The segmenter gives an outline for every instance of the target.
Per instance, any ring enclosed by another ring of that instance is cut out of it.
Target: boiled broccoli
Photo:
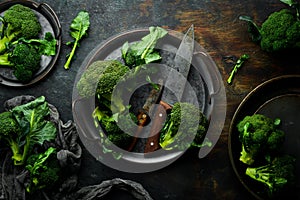
[[[268,195],[271,197],[279,195],[281,193],[290,186],[292,186],[295,182],[295,158],[289,155],[282,155],[284,156],[279,156],[274,158],[271,163],[266,164],[262,166],[256,167],[248,167],[246,170],[246,175],[257,181],[262,183],[266,186]]]
[[[0,56],[0,67],[9,67],[13,69],[13,73],[16,78],[21,82],[27,82],[31,80],[34,74],[38,71],[40,67],[41,55],[37,49],[34,46],[23,43],[17,43],[16,45],[12,45],[11,50],[1,55]]]
[[[40,24],[36,15],[33,10],[32,10],[28,7],[24,6],[20,4],[16,4],[12,6],[7,10],[6,10],[2,18],[1,17],[2,25],[0,31],[1,31],[0,46],[0,53],[3,53],[7,48],[7,43],[9,43],[22,37],[26,39],[37,38],[39,34],[41,31],[41,24]]]
[[[204,137],[206,133],[208,126],[208,121],[204,114],[194,105],[186,102],[182,103],[177,102],[174,105],[170,113],[166,122],[165,123],[161,132],[160,141],[160,146],[164,149],[168,150],[178,148],[176,149],[182,150],[186,149],[190,147],[201,147],[203,144]],[[205,145],[209,145],[211,143],[207,142]]]
[[[249,26],[248,30],[252,36],[253,41],[258,42],[260,45],[262,50],[269,52],[277,52],[289,49],[300,48],[300,23],[299,16],[290,10],[286,9],[281,10],[276,12],[271,13],[265,21],[259,26],[248,16],[240,16],[240,19],[248,22]]]
[[[29,177],[30,181],[28,185],[26,187],[26,191],[29,193],[33,193],[38,190],[44,189],[49,189],[56,184],[59,179],[61,171],[61,166],[60,168],[59,162],[56,156],[56,149],[52,147],[49,147],[45,152],[41,153],[32,154],[27,160],[25,168],[29,171]]]
[[[285,137],[285,133],[278,128],[279,123],[279,119],[274,120],[265,116],[261,114],[255,114],[250,116],[247,116],[237,124],[237,128],[239,132],[239,138],[242,144],[242,148],[240,157],[240,161],[246,164],[251,165],[258,159],[263,155],[264,155],[266,159],[270,156],[279,151],[284,141]]]
[[[17,161],[19,161],[22,159],[22,155],[20,150],[18,142],[18,138],[21,133],[21,129],[19,125],[13,116],[11,112],[7,111],[6,112],[0,113],[0,140],[5,140],[12,151],[13,155],[12,158]]]

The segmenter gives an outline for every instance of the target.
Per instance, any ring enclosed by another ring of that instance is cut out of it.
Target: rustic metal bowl
[[[130,152],[119,149],[115,150],[121,152],[122,156],[117,160],[113,158],[112,153],[103,153],[102,141],[99,135],[99,133],[91,116],[95,106],[95,98],[82,98],[78,93],[76,85],[81,76],[92,63],[98,60],[121,60],[121,47],[126,41],[131,42],[139,41],[141,38],[149,33],[149,29],[137,29],[121,33],[112,37],[96,46],[94,49],[83,62],[77,74],[73,91],[73,114],[81,140],[85,146],[94,157],[103,163],[118,170],[136,173],[153,171],[168,165],[173,162],[183,154],[183,151],[171,151],[167,153],[162,150],[155,151],[146,155],[139,152]],[[196,92],[200,107],[210,121],[210,127],[207,136],[211,136],[213,144],[212,148],[203,148],[198,157],[204,157],[213,147],[222,131],[226,110],[226,96],[223,83],[217,67],[207,52],[198,44],[196,44],[192,64],[192,68],[189,75],[188,80],[194,88]],[[169,33],[157,44],[157,48],[169,53],[162,55],[162,61],[167,63],[173,60],[171,54],[175,54],[183,36],[177,32],[169,30]],[[138,96],[146,96],[142,94]]]

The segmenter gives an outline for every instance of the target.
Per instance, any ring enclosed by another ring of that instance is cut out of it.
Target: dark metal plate
[[[297,179],[296,188],[300,188],[300,122],[299,124],[300,116],[300,75],[287,75],[274,78],[263,83],[250,92],[241,103],[237,109],[231,122],[229,136],[229,154],[233,168],[239,180],[252,195],[258,199],[268,199],[267,194],[265,193],[262,185],[254,181],[245,175],[246,166],[242,163],[239,160],[241,149],[241,144],[238,138],[238,133],[236,129],[237,123],[247,115],[251,115],[255,113],[263,114],[271,118],[280,118],[282,122],[279,128],[286,132],[286,139],[283,148],[283,152],[290,154],[296,157],[296,172]],[[285,198],[290,199],[300,199],[300,190],[296,190],[288,194],[285,194]]]
[[[149,29],[139,29],[122,33],[107,40],[95,47],[94,49],[84,61],[81,66],[77,74],[73,91],[73,113],[74,119],[77,124],[78,132],[83,143],[92,155],[103,162],[105,164],[109,165],[115,160],[108,158],[107,154],[103,154],[99,133],[96,129],[91,115],[95,107],[95,99],[82,99],[78,94],[76,84],[84,72],[94,61],[101,60],[121,60],[121,47],[126,41],[131,42],[139,41],[141,38],[149,33]],[[191,69],[188,80],[194,89],[197,95],[197,100],[204,114],[213,122],[211,130],[216,130],[210,132],[214,135],[220,135],[223,125],[225,117],[226,97],[220,75],[216,66],[210,57],[200,45],[196,45]],[[117,169],[122,171],[139,172],[153,171],[169,164],[185,152],[170,152],[166,154],[156,151],[146,156],[142,153],[136,152],[128,152],[124,151],[122,158],[118,160]],[[174,56],[182,38],[183,34],[178,35],[177,32],[169,31],[169,34],[161,40],[157,46],[158,49],[162,50],[162,64],[173,65]],[[136,92],[136,96],[132,96],[132,102],[140,103],[141,98],[147,98],[149,94],[140,92]],[[216,115],[221,116],[222,120],[219,120],[220,123],[215,123]],[[218,105],[220,109],[213,107]],[[207,149],[203,155],[209,151]],[[222,106],[218,104],[222,103]]]
[[[13,1],[7,1],[0,3],[0,14],[3,15],[3,13],[13,5],[17,4],[21,4],[30,8],[36,13],[40,22],[42,26],[41,37],[47,32],[51,32],[57,41],[57,48],[55,56],[42,56],[41,67],[37,73],[36,73],[31,81],[27,83],[22,83],[17,80],[12,73],[13,70],[0,67],[0,84],[16,87],[28,86],[33,84],[39,81],[45,77],[51,70],[54,66],[58,58],[60,52],[61,46],[61,27],[60,22],[56,14],[52,8],[48,4],[44,3],[38,3],[28,0],[15,0]]]

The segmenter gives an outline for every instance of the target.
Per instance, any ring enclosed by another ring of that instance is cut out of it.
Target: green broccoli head
[[[3,19],[4,23],[3,22],[2,32],[3,30],[2,36],[3,36],[0,41],[0,52],[4,51],[6,48],[6,43],[14,40],[21,37],[26,39],[37,38],[38,36],[41,31],[41,25],[34,11],[27,7],[20,4],[16,4],[12,6],[4,13]]]
[[[192,146],[197,147],[201,147],[208,127],[208,121],[204,114],[194,105],[186,102],[182,103],[177,102],[174,105],[170,113],[166,122],[165,123],[161,132],[160,142],[160,146],[165,149],[172,149],[176,148],[180,150],[186,149]]]
[[[128,148],[131,143],[133,140],[133,136],[131,136],[128,132],[132,133],[132,131],[135,131],[135,127],[137,123],[137,119],[135,115],[133,113],[129,112],[125,112],[124,114],[120,114],[116,116],[102,116],[100,123],[104,130],[110,142],[119,147],[124,149]]]
[[[296,14],[290,10],[286,9],[281,10],[276,12],[271,13],[265,21],[259,27],[249,16],[240,16],[240,19],[248,22],[248,30],[251,35],[254,42],[258,42],[260,45],[262,50],[269,52],[280,52],[289,49],[300,48],[300,22]]]
[[[123,65],[118,61],[112,65],[110,65],[104,70],[103,74],[99,77],[97,86],[96,91],[96,95],[98,102],[99,107],[104,110],[113,111],[114,113],[118,113],[122,112],[126,109],[124,105],[123,104],[122,98],[122,94],[118,94],[118,96],[114,96],[114,99],[112,99],[112,95],[113,91],[118,83],[122,80],[125,75],[130,69],[126,66]]]
[[[251,116],[247,116],[237,124],[237,128],[239,132],[239,137],[242,144],[242,147],[240,159],[244,164],[252,165],[262,152],[264,152],[264,155],[270,155],[274,153],[274,152],[278,152],[284,141],[285,136],[284,132],[278,129],[278,127],[271,118],[266,117],[265,115],[259,114],[255,114]]]
[[[98,92],[102,94],[106,94],[106,91],[111,91],[105,88],[105,78],[109,77],[109,75],[105,75],[104,79],[100,78],[105,74],[116,73],[120,70],[120,74],[124,74],[124,70],[128,71],[126,67],[116,60],[100,60],[94,62],[88,67],[79,80],[77,84],[77,87],[79,95],[83,97],[94,97]],[[111,83],[110,82],[109,80],[107,84]],[[101,84],[98,83],[101,82]],[[101,90],[103,89],[104,91]]]
[[[114,88],[117,84],[122,78],[130,69],[126,66],[125,66],[120,63],[117,65],[110,65],[105,69],[104,73],[100,76],[97,87],[97,94],[101,96],[104,95],[108,95],[112,94]]]
[[[4,111],[6,112],[0,113],[0,139],[3,138],[12,138],[12,139],[21,132],[21,130],[18,123],[17,122],[13,117],[12,113],[8,111]]]
[[[18,139],[17,139],[22,132],[20,127],[18,123],[14,117],[13,116],[11,112],[7,111],[6,112],[0,113],[0,140],[5,141],[9,146],[13,153],[12,159],[13,157],[14,161],[15,162],[19,161],[22,159],[22,155],[20,149],[18,141]]]
[[[282,10],[273,13],[269,15],[269,17],[264,22],[261,27],[260,31],[262,38],[260,44],[262,49],[269,52],[279,51],[285,49],[290,48],[294,46],[294,42],[300,37],[299,28],[299,23],[296,18],[296,17],[290,10],[286,9],[282,9]]]
[[[288,186],[292,186],[295,182],[295,158],[289,155],[282,155],[284,156],[275,157],[272,161],[271,163],[262,166],[256,167],[248,167],[246,170],[246,175],[255,180],[264,184],[270,197],[272,197],[279,194],[284,191],[284,189],[288,187]]]
[[[29,193],[33,193],[38,190],[45,189],[51,189],[59,179],[61,171],[61,166],[60,168],[59,162],[56,156],[56,149],[52,147],[49,147],[45,152],[41,153],[32,154],[32,155],[28,157],[25,168],[29,171],[30,175],[30,182],[28,186],[27,184],[26,191]]]
[[[22,82],[27,82],[31,80],[33,76],[40,68],[41,55],[38,51],[37,49],[30,45],[21,43],[17,43],[19,44],[15,45],[12,51],[9,55],[8,60],[12,63],[13,63],[14,72],[13,73],[18,80]]]

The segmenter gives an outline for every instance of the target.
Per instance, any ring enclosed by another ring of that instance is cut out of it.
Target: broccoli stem
[[[14,40],[15,36],[16,38],[16,33],[12,33],[12,34],[8,36],[3,36],[5,37],[1,38],[0,43],[0,53],[2,53],[6,51],[7,49],[7,44],[13,40]]]
[[[28,135],[26,138],[26,142],[23,148],[23,152],[21,155],[20,152],[19,148],[17,144],[15,144],[17,149],[16,150],[16,154],[15,152],[13,157],[14,161],[14,164],[17,165],[22,165],[24,164],[26,159],[27,159],[28,152],[30,147],[30,138]]]
[[[6,44],[10,41],[9,40],[7,37],[3,37],[0,41],[0,53],[3,53],[7,48]]]
[[[253,168],[248,167],[246,170],[246,175],[250,176],[252,179],[253,177],[253,179],[265,184],[271,189],[274,186],[270,183],[269,179],[270,175],[270,171],[264,166],[263,167]]]
[[[22,154],[21,156],[19,146],[14,140],[10,140],[9,142],[8,140],[11,149],[13,153],[12,159],[14,160],[14,164],[17,165],[22,159]]]
[[[8,59],[8,54],[6,53],[2,55],[0,55],[0,66],[10,67],[14,66]]]
[[[233,69],[230,74],[229,78],[227,79],[227,83],[230,84],[231,84],[235,74],[236,74],[238,70],[247,59],[249,59],[249,55],[247,54],[243,54],[236,62],[236,63]]]
[[[67,61],[66,62],[64,66],[65,69],[69,69],[71,62],[72,59],[75,53],[75,51],[78,45],[78,40],[77,38],[72,49],[69,56]]]

